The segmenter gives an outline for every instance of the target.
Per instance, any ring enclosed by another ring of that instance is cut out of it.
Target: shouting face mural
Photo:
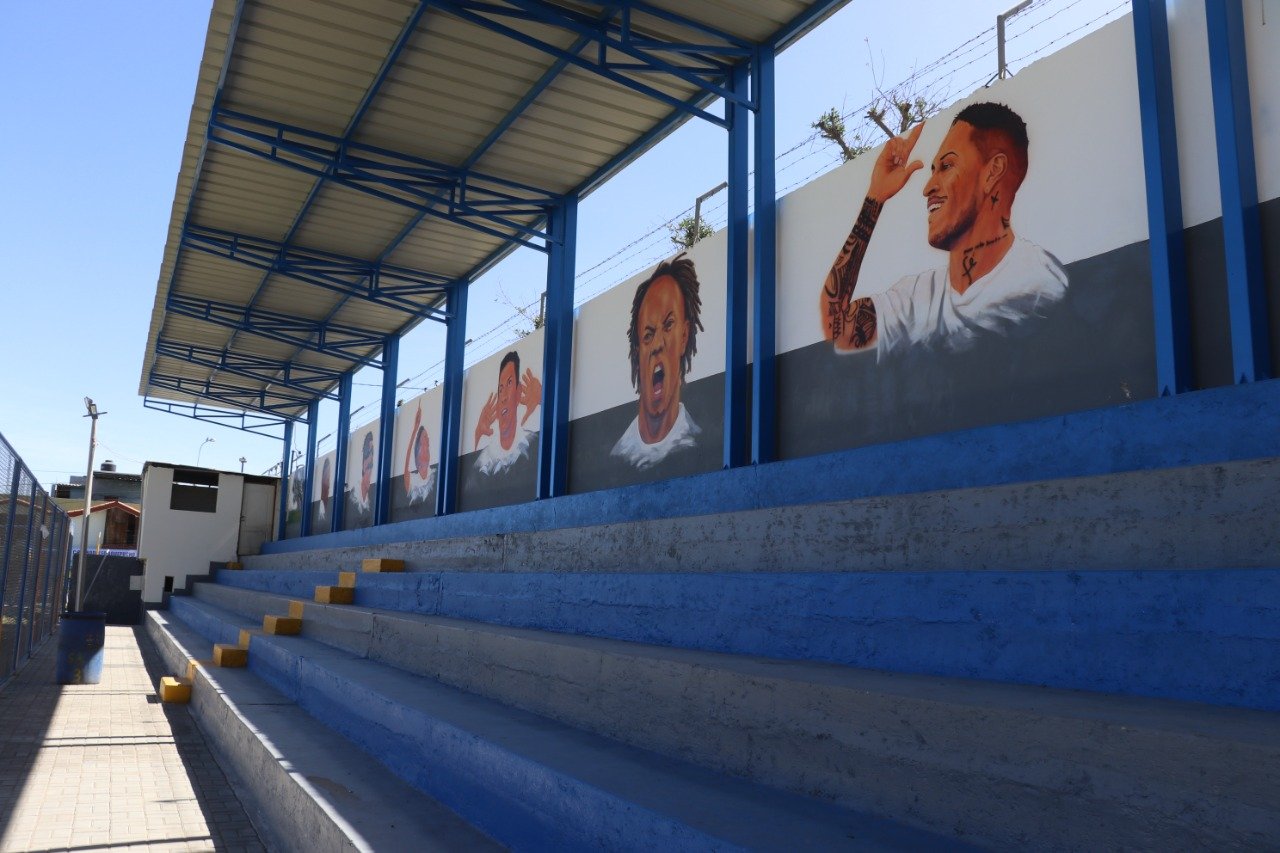
[[[694,446],[699,431],[681,401],[682,386],[696,353],[696,333],[701,330],[699,286],[693,261],[682,255],[673,260],[660,264],[649,277],[638,286],[633,302],[628,337],[630,349],[631,377],[639,398],[639,411],[635,420],[613,448],[612,455],[623,459],[641,469],[657,463],[677,448]]]
[[[1028,319],[1042,316],[1065,296],[1068,276],[1058,261],[1038,246],[1015,235],[1012,224],[1013,201],[1027,171],[1029,145],[1025,122],[1005,105],[987,102],[973,104],[958,112],[931,163],[929,176],[922,190],[927,212],[927,242],[948,253],[946,266],[903,278],[885,291],[860,298],[855,295],[860,268],[884,205],[899,193],[923,163],[910,157],[924,125],[888,142],[875,163],[865,199],[853,227],[824,282],[820,295],[820,314],[824,335],[839,353],[876,347],[880,355],[915,349],[961,352],[986,335],[1003,336]]]

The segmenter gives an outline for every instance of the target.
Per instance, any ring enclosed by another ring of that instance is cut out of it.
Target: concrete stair
[[[1266,849],[1280,842],[1280,532],[1270,519],[1280,501],[1280,460],[1274,459],[691,517],[266,555],[193,588],[150,622],[161,643],[182,630],[189,647],[250,639],[248,670],[216,678],[256,678],[322,730],[319,741],[345,756],[363,754],[499,842],[517,849],[923,849],[969,845],[999,849]],[[404,560],[406,572],[357,574],[353,605],[318,604],[315,588],[342,584],[370,556]],[[262,634],[264,616],[302,616],[300,636]]]
[[[366,659],[304,637],[255,635],[250,642],[250,670],[295,705],[385,764],[394,773],[430,795],[503,844],[518,849],[704,850],[709,849],[845,849],[906,850],[955,849],[956,841],[815,799],[787,794],[649,752]],[[210,644],[253,628],[257,621],[200,600],[174,600],[173,617]],[[355,750],[330,736],[326,749],[339,762]],[[155,614],[152,632],[174,631]]]

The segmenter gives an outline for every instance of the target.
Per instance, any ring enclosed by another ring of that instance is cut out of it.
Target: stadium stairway
[[[148,630],[174,673],[192,670],[194,713],[274,846],[280,849],[785,849],[1264,849],[1280,845],[1280,616],[1280,458],[1243,461],[673,518],[260,555],[148,613]],[[214,644],[247,645],[247,670],[210,665]],[[317,603],[316,590],[354,588],[352,604]],[[357,571],[368,557],[403,561],[405,571]],[[302,618],[297,636],[275,633],[291,615]]]

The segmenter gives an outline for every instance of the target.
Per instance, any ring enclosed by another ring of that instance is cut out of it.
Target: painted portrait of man
[[[422,422],[422,407],[419,401],[411,430],[409,443],[406,449],[405,468],[403,476],[403,485],[409,505],[428,501],[434,481],[434,472],[431,467],[431,450],[429,434]]]
[[[367,526],[372,523],[373,513],[372,503],[373,497],[374,470],[376,461],[373,430],[371,429],[364,433],[361,443],[359,478],[348,487],[349,493],[348,508],[349,518],[345,519],[347,528],[355,526]]]
[[[499,365],[497,389],[489,395],[479,417],[474,433],[474,447],[479,453],[475,462],[476,470],[485,475],[492,475],[504,472],[521,459],[529,457],[531,441],[536,432],[525,426],[541,403],[542,385],[530,368],[526,368],[522,377],[519,353],[513,350],[505,354]]]
[[[328,517],[332,490],[332,470],[330,458],[326,456],[322,463],[320,479],[320,498],[316,513],[316,521],[323,521]]]
[[[695,446],[700,429],[689,414],[681,398],[684,381],[697,350],[697,333],[701,330],[699,284],[693,261],[683,254],[672,260],[663,262],[637,288],[632,305],[628,335],[632,383],[638,395],[638,414],[612,448],[611,454],[642,470],[660,462],[677,450]]]
[[[822,284],[819,308],[824,337],[841,353],[875,348],[879,357],[912,351],[962,352],[986,336],[1006,336],[1025,321],[1043,317],[1065,297],[1069,279],[1060,261],[1037,245],[1015,234],[1012,222],[1014,200],[1029,168],[1029,137],[1022,117],[1003,104],[987,102],[968,105],[957,114],[932,161],[922,191],[927,212],[927,242],[948,255],[944,266],[902,278],[885,291],[860,297],[856,293],[860,269],[882,209],[925,164],[910,157],[924,124],[888,142],[874,164],[867,193],[853,227]]]

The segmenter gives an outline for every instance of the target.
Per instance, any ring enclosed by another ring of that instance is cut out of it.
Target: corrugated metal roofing
[[[676,74],[633,70],[634,57],[588,39],[591,23],[625,21],[625,35],[657,61],[685,69],[710,60],[726,65],[739,61],[742,46],[772,44],[780,47],[840,5],[844,0],[715,0],[616,4],[543,0],[413,2],[401,0],[214,0],[151,319],[139,393],[154,399],[298,416],[308,400],[332,391],[336,374],[377,357],[384,337],[405,332],[444,301],[441,290],[421,290],[379,303],[341,292],[369,284],[349,263],[332,265],[330,255],[369,266],[388,263],[429,282],[472,281],[537,227],[549,199],[589,191],[688,117],[687,111],[574,63],[574,58],[615,62],[609,71],[682,102],[709,104],[708,90]],[[481,231],[445,214],[440,205],[424,204],[423,192],[435,192],[435,167],[478,173],[466,184]],[[485,188],[524,199],[499,220],[481,217]],[[342,155],[341,181],[322,179]],[[672,43],[712,46],[701,52],[670,50]],[[293,388],[285,387],[282,365],[290,365]],[[389,185],[389,174],[410,180]]]

